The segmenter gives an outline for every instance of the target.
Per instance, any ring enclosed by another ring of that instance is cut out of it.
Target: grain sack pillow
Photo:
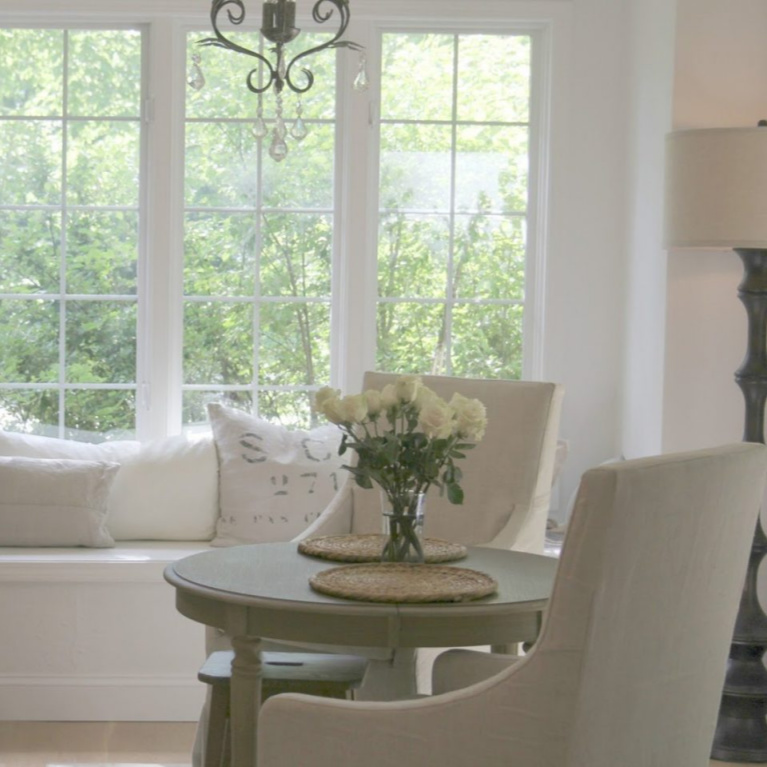
[[[325,509],[340,485],[342,458],[337,454],[341,436],[340,429],[330,424],[309,431],[293,430],[264,420],[247,413],[218,404],[210,404],[208,410],[219,461],[219,513],[213,547],[247,543],[289,541],[304,530]]]
[[[0,457],[0,546],[57,547],[85,546],[90,547],[113,547],[114,542],[106,527],[107,503],[112,482],[119,468],[119,464],[102,462],[65,459],[41,459],[21,457]]]

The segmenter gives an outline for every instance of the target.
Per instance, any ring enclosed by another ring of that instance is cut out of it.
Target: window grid
[[[468,298],[455,295],[455,263],[457,222],[460,217],[471,217],[476,211],[458,211],[456,194],[459,128],[472,126],[526,129],[530,141],[530,120],[514,121],[458,119],[459,89],[460,41],[472,34],[457,33],[452,36],[452,84],[450,120],[440,119],[424,119],[401,117],[391,118],[382,113],[378,123],[382,126],[441,126],[450,128],[450,169],[448,210],[413,208],[404,205],[382,206],[378,209],[380,227],[387,215],[396,214],[436,217],[446,215],[448,220],[446,277],[444,295],[438,298],[415,296],[383,296],[378,287],[377,306],[444,306],[443,328],[444,338],[434,350],[431,373],[451,375],[471,375],[473,371],[455,370],[452,355],[454,339],[453,331],[454,309],[459,306],[518,307],[525,311],[527,300],[514,298]],[[489,220],[504,221],[519,220],[527,224],[528,210],[501,211],[482,211],[482,215]],[[499,33],[499,37],[526,37],[532,48],[533,38],[528,34],[509,34]],[[399,368],[399,372],[427,372],[411,370],[404,366]],[[528,79],[528,112],[530,108],[531,87]],[[386,32],[383,36],[394,36],[408,32]],[[516,365],[520,376],[522,371],[521,355]],[[525,242],[526,262],[529,256]],[[381,78],[386,77],[386,73],[382,71]],[[530,156],[530,144],[526,153]],[[434,35],[445,35],[441,31]]]
[[[69,293],[67,276],[69,252],[68,231],[73,213],[125,212],[141,216],[140,205],[125,205],[76,204],[69,202],[69,158],[72,125],[86,125],[93,122],[135,124],[142,130],[142,116],[70,114],[71,58],[71,37],[79,32],[139,31],[132,27],[60,27],[26,27],[26,31],[44,29],[61,32],[61,114],[28,115],[0,114],[0,123],[39,124],[59,124],[61,132],[61,139],[59,163],[61,179],[57,203],[17,204],[0,204],[0,212],[45,213],[57,213],[59,236],[58,289],[24,293],[0,292],[0,301],[28,302],[44,302],[58,305],[57,381],[34,381],[26,382],[0,381],[0,392],[49,392],[57,394],[57,424],[42,425],[50,435],[49,427],[56,427],[51,436],[79,438],[77,427],[68,424],[67,395],[72,392],[93,391],[122,391],[136,393],[137,355],[134,355],[134,380],[128,383],[75,382],[68,380],[67,327],[73,302],[139,304],[138,290],[131,294]],[[104,435],[96,433],[89,437],[82,434],[87,439]],[[138,265],[138,242],[136,242],[136,261]],[[145,43],[141,34],[140,46]],[[136,104],[138,113],[141,104]]]

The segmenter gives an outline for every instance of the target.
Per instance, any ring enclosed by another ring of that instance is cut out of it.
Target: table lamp
[[[759,127],[688,130],[675,132],[667,136],[665,214],[665,243],[668,248],[733,249],[743,262],[744,275],[737,292],[747,312],[748,326],[747,349],[744,361],[735,373],[735,379],[743,394],[745,405],[744,441],[764,443],[764,416],[767,397],[767,126],[767,121],[760,121]],[[713,759],[738,762],[767,762],[767,672],[762,662],[767,643],[767,617],[757,598],[757,577],[759,566],[767,551],[767,540],[762,525],[758,521],[749,561],[746,581],[736,622],[712,752]]]

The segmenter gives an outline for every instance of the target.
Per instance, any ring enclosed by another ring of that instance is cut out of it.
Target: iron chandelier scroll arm
[[[257,66],[249,72],[246,78],[246,84],[250,91],[257,94],[261,94],[267,91],[275,80],[279,80],[278,74],[269,60],[258,52],[249,49],[234,42],[225,36],[221,31],[218,24],[218,17],[227,5],[235,5],[239,12],[234,12],[230,9],[226,9],[229,22],[234,25],[241,25],[245,18],[245,11],[243,0],[213,0],[210,15],[212,27],[216,37],[202,39],[197,43],[202,46],[210,46],[223,48],[247,55],[257,59],[265,66],[269,74],[265,84],[261,88],[254,84],[259,71]]]
[[[349,4],[348,0],[317,0],[313,8],[312,17],[316,23],[322,24],[331,19],[334,13],[334,9],[338,11],[340,21],[338,29],[331,40],[306,50],[296,55],[287,66],[285,80],[289,87],[295,92],[301,94],[306,92],[313,86],[314,76],[308,68],[302,67],[300,71],[306,79],[306,84],[302,87],[297,86],[291,79],[291,71],[294,65],[301,59],[327,49],[342,48],[347,48],[358,51],[363,50],[363,46],[351,41],[340,41],[347,28],[350,18]],[[322,7],[325,3],[334,6],[323,13]]]

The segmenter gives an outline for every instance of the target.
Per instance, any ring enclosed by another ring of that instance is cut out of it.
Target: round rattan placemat
[[[297,548],[301,553],[333,561],[359,563],[371,563],[380,561],[386,536],[382,534],[352,534],[335,536],[321,536],[300,541]],[[463,545],[438,539],[426,538],[423,542],[425,563],[439,563],[455,561],[464,558],[467,554],[467,549]]]
[[[310,585],[315,590],[326,595],[362,601],[397,603],[464,602],[495,594],[498,582],[486,574],[465,568],[424,564],[380,563],[375,564],[353,564],[321,571],[310,578]]]

